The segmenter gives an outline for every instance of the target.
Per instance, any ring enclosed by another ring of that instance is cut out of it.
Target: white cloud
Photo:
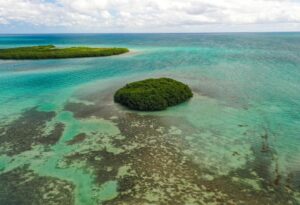
[[[82,31],[88,31],[123,30],[129,31],[134,30],[147,30],[160,31],[160,28],[170,28],[180,31],[184,28],[192,28],[196,29],[201,27],[205,28],[210,27],[212,28],[241,26],[266,24],[275,26],[285,24],[285,27],[300,28],[300,2],[293,0],[192,0],[50,0],[0,0],[0,26],[6,24],[12,24],[19,22],[31,25],[50,27],[60,26],[69,29],[78,29]]]

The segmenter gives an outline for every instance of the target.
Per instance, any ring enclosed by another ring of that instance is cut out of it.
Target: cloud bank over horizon
[[[300,1],[294,0],[198,0],[99,0],[0,0],[0,33],[61,32],[200,32],[269,31],[300,31]]]

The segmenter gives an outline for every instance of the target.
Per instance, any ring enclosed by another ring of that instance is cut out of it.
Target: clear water
[[[111,57],[55,60],[21,61],[0,61],[0,185],[9,187],[18,184],[23,184],[16,193],[12,193],[12,189],[8,188],[0,194],[0,204],[26,203],[31,200],[38,204],[54,203],[61,204],[207,204],[300,204],[300,33],[288,33],[248,34],[121,34],[51,35],[0,35],[0,48],[10,47],[53,44],[57,46],[80,46],[127,47],[132,51],[128,54]],[[131,81],[160,76],[170,77],[183,81],[192,87],[195,96],[190,101],[162,112],[144,113],[130,111],[113,103],[112,94],[119,87]],[[59,122],[64,126],[58,140],[53,143],[39,143],[39,137],[50,133]],[[54,113],[38,127],[33,113]],[[38,181],[42,178],[47,182],[56,184],[49,188],[52,195],[47,193]],[[85,138],[75,143],[67,143],[81,133],[85,133]],[[30,141],[29,145],[20,151],[14,151],[13,147],[22,147],[23,140]],[[41,195],[25,194],[23,189],[40,191]],[[69,187],[70,197],[61,196],[61,191]],[[22,121],[28,126],[29,131],[22,132]],[[175,170],[171,176],[164,173]],[[18,196],[15,201],[10,198],[14,195]],[[68,109],[72,103],[73,109]],[[26,132],[26,138],[21,134]]]

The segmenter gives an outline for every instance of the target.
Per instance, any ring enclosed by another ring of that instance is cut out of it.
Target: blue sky
[[[0,33],[69,33],[94,32],[98,33],[117,32],[231,32],[300,31],[300,2],[296,0],[183,0],[72,0],[0,0]]]

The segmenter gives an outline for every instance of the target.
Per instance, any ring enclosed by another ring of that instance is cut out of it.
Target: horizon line
[[[240,33],[244,34],[251,33],[300,33],[300,31],[225,31],[223,32],[49,32],[45,33],[41,32],[42,33],[35,32],[37,33],[0,33],[0,35],[42,35],[61,34],[231,34]]]

